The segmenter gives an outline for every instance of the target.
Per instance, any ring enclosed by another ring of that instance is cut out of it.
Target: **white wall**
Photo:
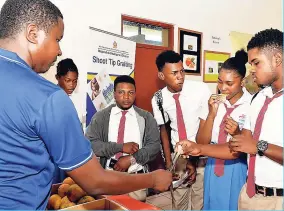
[[[74,59],[80,71],[80,83],[79,92],[84,92],[84,84],[86,80],[86,69],[84,66],[84,60],[82,53],[86,46],[84,36],[87,32],[89,26],[91,26],[115,33],[121,34],[121,14],[128,15],[175,24],[175,50],[177,50],[178,40],[178,27],[199,31],[203,32],[203,49],[210,50],[210,43],[208,38],[212,35],[218,35],[224,38],[224,43],[228,37],[230,31],[235,31],[253,34],[261,30],[272,27],[283,30],[282,21],[282,0],[175,0],[177,1],[169,0],[52,0],[61,10],[64,16],[65,28],[65,34],[61,44],[63,52],[62,58],[70,57]],[[45,77],[55,82],[54,75],[56,74],[54,66]],[[231,51],[230,45],[225,45],[217,50]],[[187,79],[196,80],[202,80],[202,76],[188,76]],[[208,84],[214,93],[216,84]],[[4,1],[0,0],[0,7]]]
[[[175,39],[174,46],[176,51],[178,44],[178,27],[199,31],[203,32],[203,50],[213,50],[210,45],[210,39],[211,35],[222,36],[224,44],[219,51],[230,52],[232,47],[228,45],[230,31],[235,31],[253,34],[261,30],[272,27],[277,28],[282,30],[282,0],[179,0],[177,1],[167,0],[89,0],[52,0],[63,12],[66,29],[64,38],[62,42],[63,57],[70,57],[74,59],[82,72],[80,76],[81,82],[85,82],[84,58],[80,58],[80,53],[85,50],[82,43],[84,34],[88,29],[88,25],[118,34],[121,34],[121,14],[128,15],[175,24]],[[202,76],[188,76],[187,79],[196,80],[202,80]],[[216,84],[208,84],[214,93]],[[47,77],[53,79],[54,71],[50,71],[51,77]]]

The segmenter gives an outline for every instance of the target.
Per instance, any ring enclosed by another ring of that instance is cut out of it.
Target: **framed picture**
[[[205,50],[204,52],[203,75],[203,81],[209,83],[216,83],[218,79],[218,74],[219,70],[224,62],[229,58],[230,58],[230,53],[221,52],[209,51]]]
[[[186,74],[188,74],[200,76],[201,74],[201,59],[202,53],[201,49],[202,43],[202,33],[200,32],[179,28],[179,52],[180,54],[183,59],[183,66]]]

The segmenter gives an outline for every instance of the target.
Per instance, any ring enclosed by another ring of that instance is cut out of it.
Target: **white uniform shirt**
[[[126,114],[125,128],[124,133],[124,143],[133,142],[137,143],[139,146],[139,150],[142,146],[142,142],[141,144],[142,137],[140,137],[140,133],[139,126],[137,120],[136,113],[133,107],[131,107]],[[109,125],[108,141],[113,142],[117,143],[118,130],[119,128],[120,121],[122,114],[121,109],[116,106],[112,108],[110,116]],[[144,167],[137,163],[129,167],[128,172],[129,173],[135,172],[140,170]],[[110,165],[109,164],[110,159],[109,159],[106,166]],[[124,156],[129,154],[123,154]],[[115,158],[115,156],[112,157]]]
[[[274,99],[269,105],[264,117],[262,128],[260,135],[259,140],[264,140],[269,143],[283,147],[283,95]],[[259,156],[257,153],[256,158],[255,170],[256,184],[261,186],[270,187],[283,188],[283,166],[265,156]],[[261,109],[264,104],[266,97],[272,98],[273,96],[272,87],[267,87],[260,91],[253,101],[250,108],[250,114],[249,121],[246,122],[244,128],[252,131],[253,133],[258,115]]]
[[[85,105],[84,101],[85,100],[80,97],[79,93],[76,93],[74,92],[70,95],[69,96],[75,107],[78,115],[78,117],[81,123],[84,124],[86,120],[86,109],[84,105]]]
[[[239,105],[229,116],[239,124],[239,128],[242,129],[246,120],[248,116],[252,95],[244,88],[243,91],[244,92],[241,98],[232,106],[228,100],[224,101],[228,108],[230,108]],[[218,108],[218,111],[214,121],[212,132],[211,142],[216,143],[218,143],[218,138],[220,129],[220,125],[226,112],[225,104],[221,103]],[[227,141],[229,141],[230,135],[227,136]]]
[[[207,85],[202,82],[185,80],[183,86],[179,99],[181,106],[187,134],[187,139],[196,142],[196,135],[199,127],[200,119],[206,120],[208,113],[208,101],[211,95],[211,93]],[[177,93],[171,93],[166,86],[165,88],[162,89],[163,103],[163,110],[164,108],[166,123],[170,118],[172,131],[171,132],[171,138],[173,147],[179,140],[177,123],[176,112],[176,105],[173,95]],[[154,96],[152,99],[152,105],[154,116],[159,126],[164,124],[161,112],[158,107]]]

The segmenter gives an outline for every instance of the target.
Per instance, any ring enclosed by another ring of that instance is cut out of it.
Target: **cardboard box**
[[[127,210],[126,208],[122,206],[117,203],[99,196],[100,197],[93,197],[97,200],[90,202],[89,202],[82,204],[72,206],[61,210]],[[63,183],[59,183],[57,184],[53,184],[51,190],[51,195],[56,194],[57,194],[59,186]]]
[[[132,198],[127,195],[96,195],[98,196],[93,197],[97,200],[90,202],[89,202],[82,204],[77,205],[63,209],[61,210],[160,210],[160,209],[152,205],[141,202]],[[52,185],[51,191],[51,195],[53,194],[57,194],[59,186],[62,184],[60,183],[61,184],[56,184]]]
[[[121,205],[115,202],[108,199],[100,199],[95,201],[82,204],[73,206],[68,208],[62,209],[63,210],[129,210],[127,209]]]

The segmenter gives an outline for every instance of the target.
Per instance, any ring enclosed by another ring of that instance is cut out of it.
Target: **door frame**
[[[174,26],[173,24],[165,23],[148,19],[145,19],[128,15],[122,14],[121,17],[121,36],[123,33],[123,21],[128,21],[135,22],[152,25],[161,27],[167,29],[168,29],[169,33],[168,42],[168,47],[151,45],[147,44],[136,43],[136,46],[139,48],[147,48],[163,50],[173,50],[174,46]]]

